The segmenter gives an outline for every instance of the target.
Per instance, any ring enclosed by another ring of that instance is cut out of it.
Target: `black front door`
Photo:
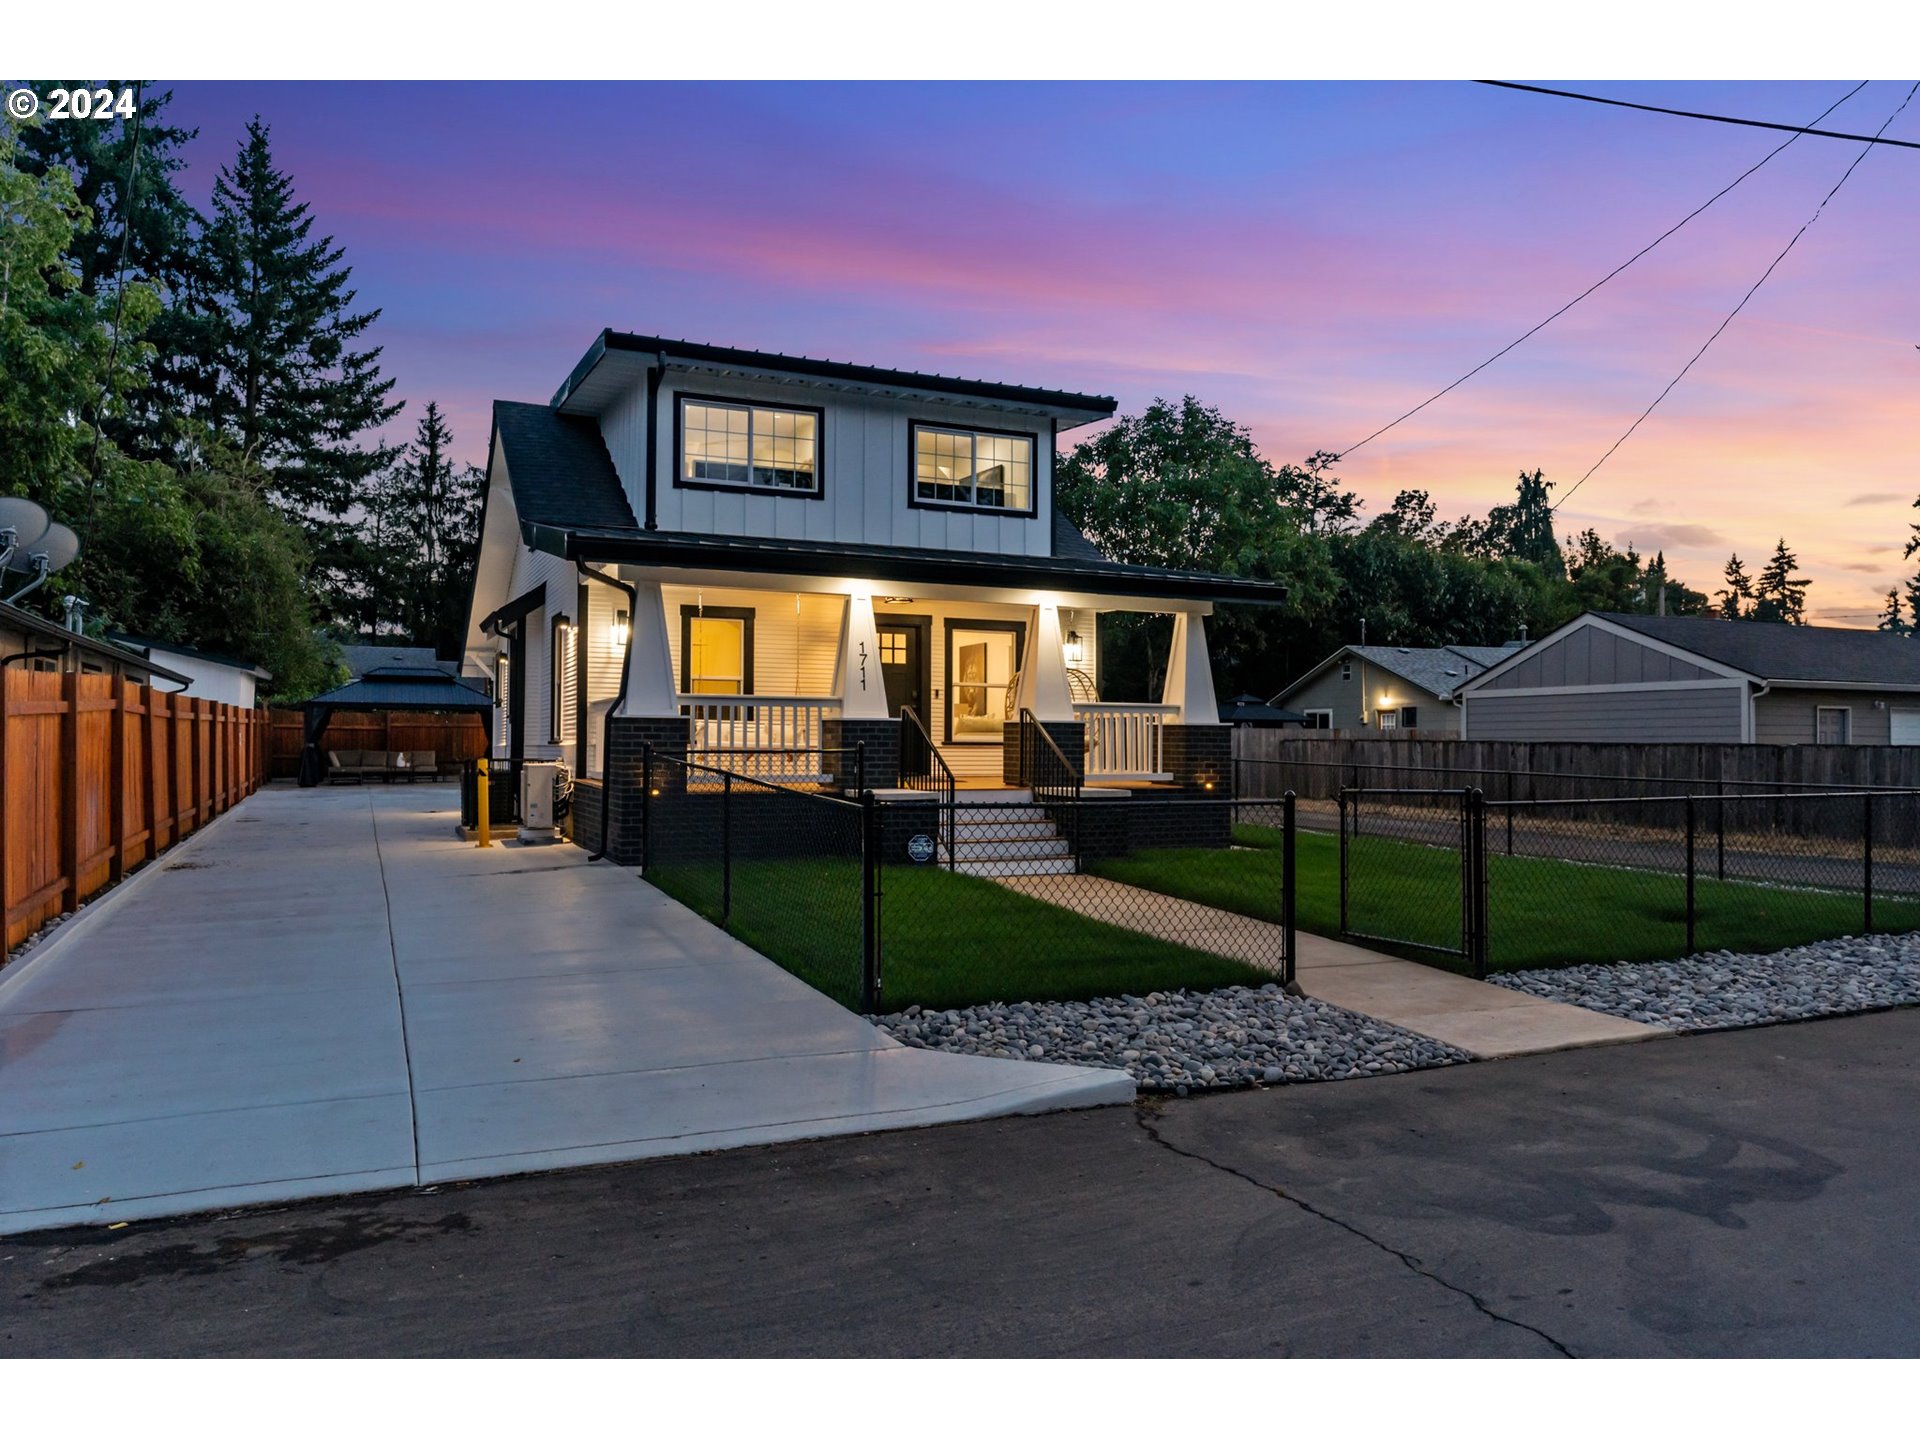
[[[928,724],[928,693],[930,685],[928,636],[931,622],[925,617],[892,617],[877,624],[881,666],[889,714],[897,717],[905,707],[911,707],[923,727]],[[902,738],[901,775],[925,774],[930,760],[912,728]]]

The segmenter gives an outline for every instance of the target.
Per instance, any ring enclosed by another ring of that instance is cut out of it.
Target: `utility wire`
[[[1866,144],[1807,219],[1732,310],[1676,375],[1601,457],[1550,509],[1555,512],[1583,485],[1653,412],[1727,328],[1809,229],[1873,147]],[[1920,82],[1916,82],[1876,134],[1883,133],[1907,106],[1920,89]]]
[[[1495,87],[1560,97],[1666,115],[1741,126],[1791,132],[1797,135],[1809,135],[1920,150],[1919,142],[1816,129],[1811,126],[1800,126],[1670,108],[1540,86],[1488,80],[1474,82]]]
[[[1750,177],[1798,139],[1797,133],[1780,144],[1702,204],[1641,249],[1513,341],[1428,398],[1340,453],[1341,459],[1391,430],[1455,389],[1529,339],[1642,258]],[[1858,93],[1868,82],[1862,81],[1814,118],[1816,123]]]

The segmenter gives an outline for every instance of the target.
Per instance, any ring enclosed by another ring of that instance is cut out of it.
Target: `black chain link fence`
[[[1355,939],[1432,952],[1473,973],[1595,962],[1676,958],[1703,952],[1767,953],[1810,942],[1872,932],[1920,929],[1920,792],[1744,793],[1573,800],[1488,800],[1473,790],[1415,792],[1358,790],[1340,792],[1341,933]]]
[[[1227,905],[1197,902],[1140,882],[1165,879],[1164,867],[1222,852],[1233,840],[1236,808],[1230,799],[1048,797],[1040,800],[947,798],[938,791],[875,797],[780,785],[654,748],[643,756],[643,873],[650,882],[843,1004],[871,1013],[914,1005],[952,1009],[991,1000],[1064,999],[1293,981],[1293,828],[1285,818],[1265,845],[1248,852],[1251,865]]]

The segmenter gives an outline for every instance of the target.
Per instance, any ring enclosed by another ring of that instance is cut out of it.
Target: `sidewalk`
[[[1297,935],[1297,983],[1307,995],[1450,1044],[1484,1060],[1668,1035],[1663,1029],[1536,997],[1301,931]],[[1190,947],[1254,964],[1268,964],[1280,950],[1280,928],[1272,923],[1085,874],[1036,878],[1004,877],[999,883],[1093,918],[1130,928],[1143,909],[1151,909],[1166,922],[1145,933],[1170,934],[1177,930]]]
[[[433,786],[261,791],[0,975],[0,1233],[182,1213],[238,1205],[1131,1100],[1134,1084],[1119,1072],[952,1055],[905,1047],[634,877],[571,846],[473,848],[454,839],[455,789]]]

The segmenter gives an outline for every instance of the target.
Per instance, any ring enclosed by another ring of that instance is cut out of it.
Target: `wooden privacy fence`
[[[340,711],[334,712],[321,739],[322,747],[335,750],[434,751],[439,759],[464,761],[488,754],[488,734],[486,720],[471,712],[379,711]],[[305,712],[295,709],[275,709],[268,712],[267,772],[270,779],[298,777],[304,740]]]
[[[1239,762],[1238,792],[1247,797],[1274,797],[1290,787],[1303,799],[1331,799],[1343,785],[1483,789],[1489,800],[1581,799],[1603,794],[1679,794],[1722,787],[1729,794],[1744,790],[1920,789],[1920,747],[1722,744],[1621,744],[1419,739],[1323,739],[1299,730],[1234,729],[1232,755]]]
[[[5,666],[0,691],[0,897],[7,949],[255,792],[263,781],[266,726],[261,712],[152,689],[108,675],[36,672]]]

